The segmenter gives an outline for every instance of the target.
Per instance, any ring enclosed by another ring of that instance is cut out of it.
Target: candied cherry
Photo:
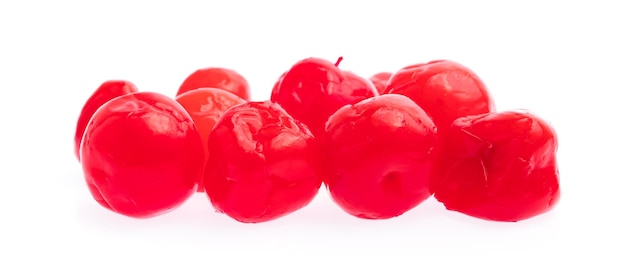
[[[342,209],[353,216],[369,219],[385,219],[398,216],[413,208],[430,196],[429,182],[434,154],[438,139],[436,126],[424,111],[410,99],[401,95],[387,94],[367,99],[353,105],[347,105],[341,108],[329,118],[324,137],[325,154],[327,159],[325,164],[326,176],[325,182],[332,198]]]
[[[410,98],[426,111],[438,127],[440,136],[445,131],[451,122],[460,117],[486,113],[494,111],[495,105],[485,85],[477,75],[467,67],[455,62],[447,60],[439,60],[421,64],[417,64],[405,67],[393,74],[388,83],[386,93],[401,94]]]
[[[82,165],[86,182],[95,200],[101,205],[120,214],[137,218],[147,218],[168,212],[180,205],[196,190],[197,181],[202,174],[204,164],[202,142],[198,131],[192,119],[181,105],[169,97],[154,92],[138,92],[117,97],[104,104],[95,112],[86,129],[81,145]]]
[[[392,75],[392,73],[388,72],[380,72],[370,77],[369,80],[373,83],[377,90],[380,95],[384,94],[389,80]]]
[[[507,111],[507,112],[483,114],[459,118],[452,123],[440,150],[441,151],[431,184],[431,189],[436,199],[444,204],[447,209],[487,220],[514,222],[532,217],[548,211],[558,202],[560,196],[559,181],[559,174],[556,157],[557,145],[557,137],[553,128],[540,118],[526,111]]]
[[[254,223],[270,221],[293,212],[305,206],[315,197],[321,185],[322,179],[318,169],[320,162],[318,143],[306,126],[293,118],[278,104],[267,101],[265,102],[249,102],[235,106],[227,110],[218,121],[209,136],[209,157],[205,173],[204,183],[206,192],[216,210],[244,223]]]
[[[74,150],[76,158],[80,161],[80,144],[86,127],[89,121],[97,109],[103,104],[116,97],[138,91],[137,87],[131,82],[123,80],[109,80],[101,84],[87,100],[82,109],[77,122],[74,140]]]
[[[250,100],[250,90],[248,82],[241,74],[234,70],[226,68],[212,67],[207,68],[198,69],[187,77],[181,85],[176,95],[179,95],[188,91],[200,88],[217,88],[229,91],[234,94],[247,101]]]
[[[325,124],[329,116],[341,107],[348,104],[353,104],[367,98],[379,95],[371,82],[350,72],[341,70],[337,66],[342,58],[334,64],[326,60],[317,58],[308,58],[298,62],[292,66],[272,92],[271,100],[279,104],[296,119],[306,124],[313,134],[317,136],[323,134]]]
[[[194,90],[188,91],[177,96],[176,99],[187,111],[190,115],[199,131],[205,152],[205,162],[208,157],[208,137],[213,127],[217,121],[227,109],[238,104],[241,104],[247,101],[234,94],[225,90],[214,88],[201,88]],[[204,187],[202,183],[202,178],[199,178],[198,192],[204,192]]]

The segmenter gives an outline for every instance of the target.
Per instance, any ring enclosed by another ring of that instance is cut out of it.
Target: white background
[[[0,265],[50,264],[78,262],[84,265],[231,265],[245,262],[249,265],[358,265],[368,261],[382,265],[450,265],[454,262],[466,265],[544,265],[579,261],[586,265],[624,265],[624,221],[620,216],[624,209],[624,128],[623,92],[625,88],[625,9],[615,1],[522,1],[516,4],[492,1],[361,1],[209,1],[7,1],[0,2],[0,119]],[[174,212],[148,220],[137,220],[114,214],[97,205],[88,192],[72,148],[75,123],[84,102],[103,80],[127,78],[143,90],[161,92],[173,96],[183,79],[195,69],[212,66],[234,68],[250,81],[254,100],[267,100],[275,79],[297,61],[312,56],[333,60],[344,55],[341,67],[367,77],[379,71],[393,71],[410,64],[439,59],[451,59],[472,68],[488,85],[500,110],[526,107],[552,123],[558,132],[562,198],[553,212],[519,223],[492,223],[449,212],[432,198],[399,218],[382,221],[365,221],[347,215],[334,206],[323,189],[311,205],[280,220],[256,225],[241,224],[214,212],[205,196],[198,194]]]

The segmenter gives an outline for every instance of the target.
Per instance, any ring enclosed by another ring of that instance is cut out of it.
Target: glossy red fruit
[[[317,136],[323,134],[325,124],[329,116],[344,105],[353,104],[367,98],[379,95],[371,82],[352,73],[343,71],[334,64],[328,61],[317,58],[309,58],[297,62],[285,75],[279,85],[272,92],[271,100],[279,104],[296,119],[306,124],[313,134]]]
[[[388,72],[380,72],[370,77],[369,80],[373,83],[377,90],[380,95],[384,94],[387,88],[388,82],[393,73]]]
[[[402,94],[412,99],[429,114],[439,129],[439,134],[445,134],[445,129],[457,118],[465,116],[487,113],[495,110],[494,102],[485,85],[477,75],[468,68],[456,62],[445,60],[440,60],[427,63],[408,66],[393,74],[389,81],[386,93]]]
[[[532,217],[550,210],[557,202],[560,196],[558,167],[556,158],[557,144],[557,137],[553,128],[540,118],[527,112],[517,111],[485,114],[459,118],[451,124],[441,150],[440,161],[437,165],[431,188],[436,199],[444,204],[447,209],[460,212],[472,216],[489,220],[514,222]]]
[[[150,92],[138,92],[118,97],[104,104],[95,113],[87,126],[81,146],[82,165],[86,181],[94,199],[103,206],[123,215],[139,218],[145,218],[158,215],[172,210],[184,202],[196,189],[197,181],[202,173],[204,164],[202,143],[197,129],[190,116],[180,104],[164,95]]]
[[[310,131],[302,124],[294,119],[277,104],[268,102],[250,102],[238,105],[226,111],[215,126],[209,137],[209,150],[210,154],[205,173],[205,190],[217,211],[224,213],[238,221],[248,223],[255,223],[269,221],[291,213],[307,205],[317,193],[321,184],[321,177],[318,171],[319,163],[319,150],[318,145]]]
[[[226,68],[212,67],[207,68],[198,69],[187,77],[181,85],[176,95],[179,95],[188,91],[200,88],[217,88],[226,90],[234,94],[247,101],[250,100],[250,91],[248,82],[241,74],[234,70]]]
[[[201,88],[195,90],[189,91],[179,95],[175,98],[188,112],[196,125],[203,143],[202,145],[205,151],[205,157],[204,161],[206,161],[208,157],[208,137],[213,127],[217,121],[227,109],[239,104],[247,102],[238,96],[225,90],[214,88]],[[202,183],[202,178],[199,179],[198,192],[204,192],[204,187]]]
[[[438,139],[435,125],[425,112],[409,98],[401,95],[388,94],[367,99],[353,105],[344,106],[330,117],[327,124],[324,144],[326,156],[326,184],[334,201],[346,212],[357,217],[369,219],[384,219],[398,216],[413,208],[430,196],[429,185],[432,164]]]
[[[373,97],[379,95],[373,83],[368,79],[362,77],[358,75],[353,72],[344,70],[343,72],[345,79],[342,87],[346,88],[353,91],[352,96],[358,95],[358,90],[363,90],[363,94],[367,95],[367,98]],[[360,96],[363,97],[363,95]]]
[[[79,116],[77,123],[74,140],[74,149],[76,158],[80,161],[80,144],[86,127],[89,121],[97,109],[103,104],[116,97],[138,91],[135,85],[128,81],[120,80],[110,80],[101,84],[97,90],[90,96],[84,105]]]

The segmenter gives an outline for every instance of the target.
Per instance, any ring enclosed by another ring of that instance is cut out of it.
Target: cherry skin
[[[410,99],[401,95],[387,94],[367,99],[353,105],[348,105],[341,108],[329,118],[324,137],[326,175],[325,182],[332,198],[343,210],[354,216],[367,219],[385,219],[398,216],[415,207],[430,196],[429,183],[434,155],[438,139],[437,130],[433,122],[423,110]]]
[[[335,64],[323,59],[315,58],[307,58],[296,63],[285,75],[280,83],[272,92],[271,100],[279,104],[296,119],[306,124],[314,135],[318,136],[324,133],[324,126],[329,116],[344,105],[356,103],[364,99],[379,95],[371,82],[352,73],[343,71],[336,66],[341,59]]]
[[[553,208],[560,198],[559,175],[556,157],[557,145],[557,137],[553,128],[540,118],[525,111],[507,111],[507,112],[483,114],[459,118],[452,123],[442,145],[441,152],[431,184],[431,189],[436,199],[444,204],[448,209],[486,220],[513,222],[523,220],[543,213]]]
[[[209,137],[209,157],[205,173],[204,183],[206,192],[216,210],[223,213],[240,222],[255,223],[270,221],[291,213],[306,206],[316,195],[321,185],[322,179],[319,171],[320,159],[318,143],[305,125],[294,119],[278,104],[267,101],[265,102],[249,102],[235,106],[227,110],[216,124]]]
[[[388,82],[393,73],[388,72],[380,72],[370,77],[369,80],[373,83],[377,90],[380,95],[384,94],[387,88]]]
[[[137,87],[129,81],[119,80],[109,80],[101,84],[88,99],[84,105],[79,116],[77,123],[74,140],[74,149],[76,158],[80,161],[80,146],[86,126],[93,115],[99,107],[113,98],[138,91]]]
[[[370,84],[371,81],[369,81],[359,76],[352,72],[348,71],[343,71],[344,74],[346,79],[346,83],[349,83],[348,86],[354,88],[363,88],[370,87],[371,90],[371,85],[375,85],[372,83]],[[275,83],[273,87],[272,93],[272,97],[278,97],[280,92],[279,88],[287,72],[284,72]]]
[[[460,117],[491,112],[495,110],[494,102],[485,85],[476,74],[466,67],[456,62],[445,60],[438,60],[423,64],[418,64],[405,67],[393,74],[388,83],[386,93],[402,94],[410,98],[426,111],[438,127],[440,135],[444,134],[450,123]]]
[[[225,90],[214,88],[201,88],[194,90],[188,91],[177,96],[176,99],[187,111],[193,120],[200,134],[205,152],[204,161],[206,161],[208,157],[208,137],[213,127],[217,121],[227,109],[238,104],[246,103],[246,101],[236,95]],[[202,178],[199,178],[198,192],[204,192],[204,187],[202,183]]]
[[[376,88],[373,83],[373,82],[356,74],[353,72],[344,70],[343,73],[345,77],[344,81],[342,85],[347,88],[352,90],[357,93],[355,95],[353,92],[352,96],[356,96],[359,93],[363,93],[366,95],[361,95],[361,97],[367,96],[366,98],[374,97],[379,95]]]
[[[114,98],[97,110],[87,126],[81,146],[82,165],[86,182],[95,200],[103,206],[122,215],[138,218],[146,218],[169,212],[183,203],[196,189],[197,181],[202,174],[204,164],[202,142],[198,131],[192,119],[182,106],[172,99],[161,94],[150,92],[137,92]]]
[[[179,95],[188,91],[200,88],[217,88],[226,90],[234,94],[247,101],[250,101],[250,91],[248,81],[239,73],[232,69],[215,67],[210,67],[208,68],[198,69],[187,77],[181,85],[176,95]]]

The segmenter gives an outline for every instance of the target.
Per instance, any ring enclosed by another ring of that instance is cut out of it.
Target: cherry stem
[[[341,55],[337,60],[335,64],[336,67],[338,67],[340,63],[343,59],[343,58]]]

